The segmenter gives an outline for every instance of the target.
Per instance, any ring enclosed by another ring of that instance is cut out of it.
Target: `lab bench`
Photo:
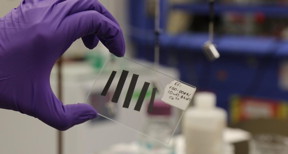
[[[251,135],[247,132],[243,130],[239,129],[226,128],[223,134],[224,141],[225,143],[224,147],[223,154],[234,154],[235,152],[235,144],[242,142],[247,142],[251,139]],[[132,141],[134,142],[130,142],[124,143],[124,142],[116,144],[103,151],[99,152],[99,154],[138,154],[142,153],[141,148],[143,148],[139,142],[140,141]],[[174,136],[172,141],[171,142],[171,143],[174,148],[173,147],[174,154],[186,154],[185,149],[186,145],[184,136],[180,134],[181,135]],[[151,152],[148,154],[155,154],[158,152]]]

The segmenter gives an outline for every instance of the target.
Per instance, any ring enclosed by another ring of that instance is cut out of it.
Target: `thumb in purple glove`
[[[71,45],[76,40],[81,37],[86,47],[91,49],[97,46],[99,40],[108,48],[110,52],[118,56],[123,56],[125,52],[125,48],[123,34],[119,25],[109,12],[96,0],[25,0],[20,6],[12,11],[4,17],[0,19],[0,108],[13,110],[36,117],[45,123],[59,130],[65,130],[75,125],[96,117],[97,114],[93,107],[87,104],[64,105],[54,94],[50,85],[50,74],[53,66],[57,60]]]

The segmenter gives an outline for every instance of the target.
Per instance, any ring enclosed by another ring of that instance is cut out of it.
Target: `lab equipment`
[[[210,0],[209,3],[210,13],[209,30],[209,41],[205,43],[204,48],[205,55],[207,56],[209,60],[213,61],[219,58],[220,56],[220,55],[217,49],[216,50],[216,46],[213,44],[214,38],[214,26],[215,10],[215,0]]]
[[[70,46],[76,39],[82,37],[85,45],[89,48],[95,48],[99,40],[114,54],[118,56],[123,56],[125,51],[123,35],[120,27],[110,13],[97,1],[84,0],[64,1],[51,1],[29,0],[24,0],[19,6],[2,18],[0,18],[0,108],[14,110],[37,118],[49,125],[60,130],[65,130],[75,125],[96,117],[98,113],[89,105],[85,104],[65,105],[56,97],[51,89],[49,78],[51,70],[57,60]]]
[[[130,59],[124,58],[118,58],[114,56],[107,59],[103,68],[98,74],[93,85],[87,101],[93,104],[100,116],[115,122],[129,129],[133,132],[137,132],[143,135],[151,138],[160,143],[168,144],[178,125],[182,117],[183,113],[189,105],[196,89],[195,87],[176,80],[162,73],[158,72],[156,67],[151,67],[140,64]],[[155,137],[143,132],[145,118],[146,113],[153,113],[155,100],[161,100],[171,107],[172,113],[171,113],[174,118],[172,124],[168,127],[170,134],[170,138]],[[130,115],[131,119],[123,119],[119,118],[123,113]],[[100,97],[107,101],[97,101]],[[103,110],[103,106],[107,106],[105,110]],[[148,74],[149,79],[145,78]],[[98,96],[95,103],[95,97]],[[119,114],[110,114],[115,112]],[[119,115],[117,116],[110,116],[112,115]]]
[[[226,126],[226,120],[227,116],[225,110],[215,107],[216,99],[215,94],[208,92],[200,92],[195,94],[194,102],[195,107],[190,108],[187,110],[183,119],[183,130],[186,143],[186,154],[224,154],[224,140],[223,136],[224,130]]]
[[[208,42],[205,43],[204,47],[204,51],[209,60],[213,61],[214,60],[218,59],[220,56],[220,55],[216,48],[214,44],[208,41]]]
[[[253,154],[286,154],[288,150],[288,139],[286,136],[267,134],[254,135],[250,143],[250,149],[251,147],[250,153]]]
[[[270,99],[257,97],[237,96],[236,95],[231,98],[230,104],[231,102],[229,113],[233,116],[230,118],[231,122],[231,123],[235,124],[243,122],[248,120],[267,119],[283,120],[288,119],[288,106],[287,102],[283,101],[284,100]]]
[[[161,138],[162,140],[166,140],[170,138],[171,130],[169,129],[171,124],[172,116],[171,106],[161,101],[155,101],[154,106],[153,105],[154,110],[152,112],[148,113],[148,118],[143,129],[143,132],[148,135],[155,138]],[[173,154],[175,149],[174,148],[174,144],[172,143],[169,145],[164,145],[154,141],[147,137],[143,136],[140,141],[140,153],[143,154]]]
[[[161,22],[161,14],[160,16],[161,8],[161,1],[159,0],[155,0],[155,17],[154,21],[155,23],[154,32],[155,36],[154,49],[154,61],[155,65],[159,65],[160,63],[160,44],[161,28],[160,24]]]

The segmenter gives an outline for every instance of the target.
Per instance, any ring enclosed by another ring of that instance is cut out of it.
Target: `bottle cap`
[[[158,115],[165,116],[170,116],[171,114],[171,106],[161,101],[155,101],[153,106],[153,110],[151,112],[147,111],[148,115],[152,115],[153,117],[153,115],[158,116]]]
[[[196,107],[199,108],[211,108],[215,107],[216,103],[216,95],[214,93],[210,92],[199,92],[195,94],[194,101]]]

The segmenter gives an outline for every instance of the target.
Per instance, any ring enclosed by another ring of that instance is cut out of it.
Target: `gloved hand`
[[[125,51],[124,41],[122,32],[116,21],[108,11],[96,0],[24,0],[21,5],[13,10],[3,18],[0,18],[0,108],[14,110],[37,118],[49,125],[60,130],[65,130],[75,125],[96,117],[98,113],[89,105],[85,104],[63,105],[61,101],[57,99],[50,87],[50,74],[53,66],[57,60],[70,46],[75,40],[82,37],[85,46],[91,49],[95,47],[99,40],[116,56],[123,56]]]

